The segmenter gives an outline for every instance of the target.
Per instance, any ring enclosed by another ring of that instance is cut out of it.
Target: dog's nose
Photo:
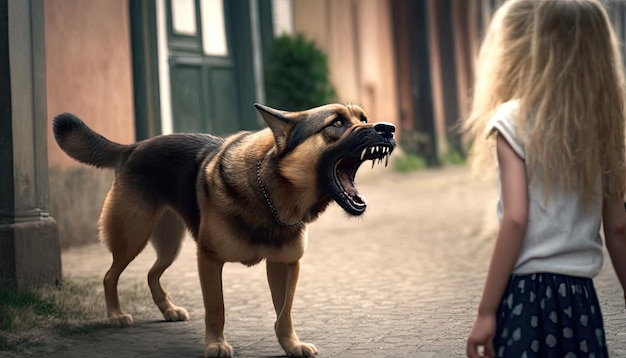
[[[379,123],[375,124],[374,128],[377,133],[378,134],[384,138],[389,139],[390,139],[394,137],[395,127],[393,124],[384,122]]]

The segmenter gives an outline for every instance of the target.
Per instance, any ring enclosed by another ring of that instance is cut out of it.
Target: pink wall
[[[314,41],[328,56],[331,78],[340,102],[360,104],[365,110],[371,121],[382,121],[391,122],[399,126],[398,106],[391,21],[391,15],[387,0],[326,0],[320,1],[294,0],[295,31]]]
[[[135,135],[128,0],[46,0],[44,4],[45,18],[48,131],[49,195],[49,207],[51,215],[57,222],[60,242],[63,248],[80,244],[97,242],[97,222],[104,198],[113,180],[113,171],[97,169],[79,163],[70,158],[58,148],[52,133],[52,120],[58,113],[71,112],[80,117],[95,130],[112,140],[127,143],[134,142]]]
[[[129,143],[135,140],[130,37],[128,0],[45,0],[46,69],[47,85],[48,140],[49,166],[75,167],[80,165],[61,152],[53,138],[51,127],[54,116],[63,112],[71,112],[79,116],[91,127],[112,140]]]

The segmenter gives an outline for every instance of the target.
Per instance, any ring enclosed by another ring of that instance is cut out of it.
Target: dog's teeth
[[[370,154],[373,154],[375,149],[375,147],[370,147]]]
[[[364,148],[361,154],[360,159],[362,161],[363,161],[367,151],[367,147],[365,148]]]

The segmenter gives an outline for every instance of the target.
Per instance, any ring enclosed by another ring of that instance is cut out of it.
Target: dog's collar
[[[266,189],[262,183],[261,176],[261,172],[262,160],[259,160],[256,167],[256,173],[257,181],[259,185],[261,191],[266,201],[266,203],[273,217],[275,222],[282,227],[291,228],[303,225],[303,221],[301,220],[291,224],[288,224],[280,220],[278,213],[275,207],[272,203],[270,199]]]

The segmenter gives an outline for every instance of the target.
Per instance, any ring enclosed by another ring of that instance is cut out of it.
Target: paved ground
[[[495,225],[495,197],[494,182],[476,180],[463,166],[408,174],[377,170],[358,177],[360,192],[368,198],[368,210],[363,218],[349,220],[337,206],[333,206],[310,229],[309,247],[303,261],[294,310],[296,329],[302,340],[316,344],[320,357],[463,357],[466,336],[473,320],[492,248]],[[136,327],[129,329],[106,328],[97,336],[78,337],[58,357],[203,357],[203,308],[196,268],[194,241],[187,239],[180,257],[164,276],[163,282],[176,303],[187,308],[191,316],[190,322],[165,323],[149,297],[145,275],[154,259],[153,249],[148,248],[132,264],[121,278],[121,295],[128,291],[145,293],[145,307],[134,313]],[[225,334],[237,357],[275,357],[284,355],[273,334],[273,310],[262,264],[251,268],[238,264],[226,264],[224,271],[225,301],[227,310]],[[608,260],[596,282],[607,326],[607,338],[612,357],[626,357],[626,315],[621,290]],[[64,251],[63,264],[65,275],[72,278],[96,277],[99,281],[110,263],[110,256],[100,245]]]

